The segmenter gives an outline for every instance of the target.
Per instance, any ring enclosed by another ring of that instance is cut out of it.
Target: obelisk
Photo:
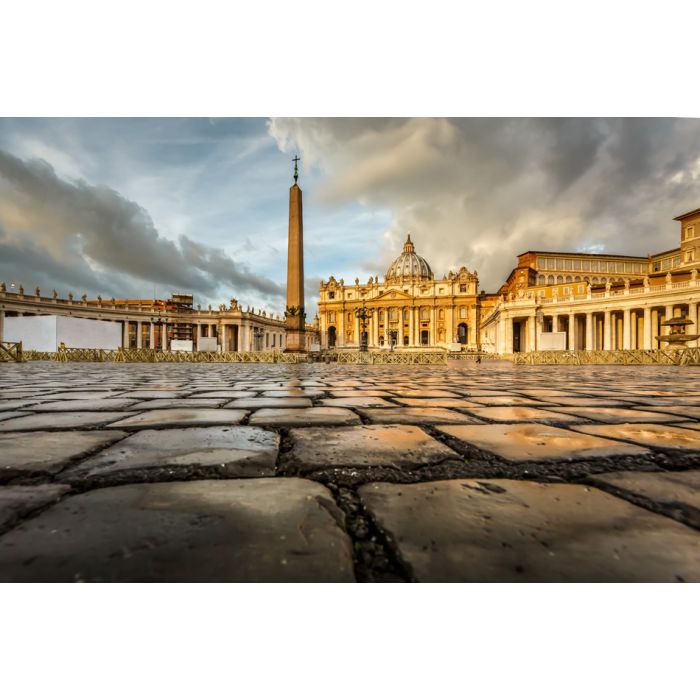
[[[288,249],[287,289],[285,319],[286,339],[285,352],[306,352],[304,294],[303,234],[302,192],[297,183],[298,177],[298,156],[293,159],[294,164],[294,183],[290,189]]]

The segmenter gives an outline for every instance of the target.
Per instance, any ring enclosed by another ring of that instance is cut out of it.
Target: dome
[[[430,280],[434,277],[432,271],[426,260],[415,253],[415,248],[410,238],[410,233],[403,247],[403,253],[396,258],[387,271],[385,277],[387,281],[400,278],[410,278],[422,280]]]

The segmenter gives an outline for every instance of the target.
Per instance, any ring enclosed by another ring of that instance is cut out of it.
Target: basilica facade
[[[332,276],[321,283],[318,315],[321,347],[325,349],[359,348],[364,332],[368,350],[419,348],[431,346],[477,348],[478,340],[479,291],[477,274],[463,267],[456,272],[450,272],[436,279],[428,262],[416,252],[414,243],[408,234],[401,253],[388,268],[383,281],[371,276],[365,285],[356,278],[353,285]]]

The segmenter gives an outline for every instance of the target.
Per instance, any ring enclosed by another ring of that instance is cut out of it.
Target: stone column
[[[557,314],[553,314],[552,317],[552,332],[559,332],[559,315]]]
[[[143,325],[142,327],[143,322],[139,320],[137,323],[137,336],[136,345],[140,350],[143,346]]]
[[[222,322],[221,327],[221,342],[222,352],[228,352],[228,325]]]
[[[129,321],[122,321],[122,347],[126,349],[129,347]]]
[[[642,349],[647,350],[652,350],[652,311],[651,307],[645,307],[643,311],[643,336]]]
[[[585,318],[585,351],[593,351],[593,316],[592,312],[587,312]]]
[[[612,335],[611,333],[612,329],[611,316],[611,310],[605,310],[604,315],[603,342],[603,350],[611,350],[611,339]]]
[[[576,351],[576,319],[574,313],[569,313],[568,320],[568,347],[569,351]]]
[[[532,352],[535,351],[536,320],[534,315],[527,318],[527,343],[528,351]]]
[[[167,333],[167,324],[163,322],[161,329],[161,346],[163,351],[168,350]]]
[[[687,326],[687,332],[690,334],[698,334],[698,302],[688,304],[688,317],[693,322],[692,325]],[[688,347],[699,347],[699,339],[687,342]],[[0,340],[1,338],[1,320],[0,322]]]
[[[414,320],[415,312],[415,308],[410,306],[409,311],[409,346],[415,345],[415,318]]]
[[[665,310],[665,314],[664,321],[667,321],[674,317],[674,312],[674,307],[671,303],[671,305],[666,305]],[[664,328],[666,329],[662,329],[662,334],[668,332],[670,329],[667,327]]]
[[[623,311],[623,330],[622,349],[626,350],[631,349],[631,314],[629,308],[625,308]]]
[[[513,353],[513,320],[508,315],[505,320],[505,351],[508,355]]]
[[[5,314],[4,310],[0,310],[0,342],[4,342],[4,322]]]

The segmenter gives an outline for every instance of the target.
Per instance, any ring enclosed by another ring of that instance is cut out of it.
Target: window
[[[420,312],[420,319],[423,320],[429,320],[429,309],[425,308],[422,308]]]
[[[571,295],[572,293],[572,288],[570,287],[564,287],[563,293],[566,295]]]
[[[566,283],[571,283],[573,280],[571,275],[567,275],[566,278]]]
[[[577,289],[577,293],[581,294],[582,292],[583,294],[583,285],[578,285]]]
[[[686,240],[694,238],[695,234],[695,230],[694,226],[687,226],[685,230],[685,238]]]
[[[581,266],[581,260],[575,260],[577,259],[573,260],[573,270],[575,271],[579,271],[582,269]]]
[[[679,266],[681,262],[681,257],[679,256],[675,256],[673,259],[673,267]]]
[[[618,262],[616,265],[616,272],[620,273],[624,273],[625,271],[625,264],[622,262]]]
[[[591,261],[587,260],[583,260],[582,263],[581,269],[584,271],[590,271],[591,267]]]
[[[328,317],[329,324],[330,323],[335,323],[335,312],[329,312]]]
[[[570,259],[565,259],[565,264],[564,269],[568,271],[572,269],[572,260]]]
[[[445,316],[444,308],[439,310],[439,314],[438,316],[440,320],[444,320]]]
[[[408,322],[409,320],[409,312],[408,310],[404,310],[403,315],[404,322]]]
[[[564,279],[562,275],[558,275],[556,279],[556,283],[558,284],[562,284],[564,283]]]
[[[659,261],[654,261],[652,267],[653,271],[656,272],[660,271],[661,269],[661,262]]]
[[[672,263],[672,259],[671,258],[667,258],[662,261],[662,270],[665,270],[670,269]]]
[[[546,279],[544,275],[540,274],[537,278],[537,285],[541,286],[542,285],[546,284]]]
[[[578,274],[576,277],[575,275],[574,282],[580,282],[581,280],[581,278]]]
[[[595,260],[592,260],[590,264],[591,264],[591,271],[596,272],[599,270],[599,261]]]
[[[547,279],[547,283],[548,285],[552,285],[555,283],[553,275],[548,275]]]
[[[348,299],[352,299],[352,295],[353,297],[352,293],[348,293],[347,296]]]
[[[328,294],[328,298],[332,300],[335,299],[335,292],[333,291],[329,291]]]
[[[556,266],[556,260],[554,259],[547,259],[547,269],[549,270],[553,270],[557,269]]]
[[[536,260],[536,265],[537,269],[545,269],[546,259],[539,257]]]
[[[459,315],[460,319],[466,319],[467,317],[467,311],[466,307],[460,307]]]
[[[460,293],[466,293],[467,289],[467,285],[465,284],[461,284],[460,283],[459,288]]]
[[[390,310],[390,320],[393,321],[398,321],[398,310],[394,308]]]

